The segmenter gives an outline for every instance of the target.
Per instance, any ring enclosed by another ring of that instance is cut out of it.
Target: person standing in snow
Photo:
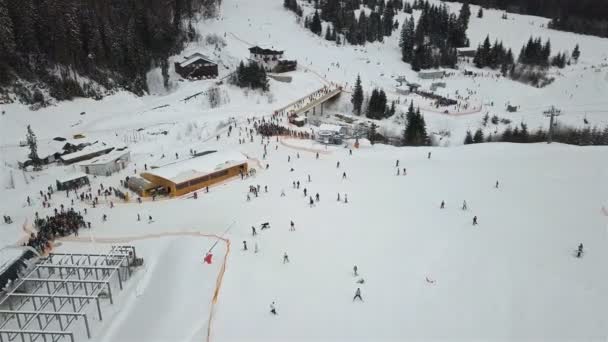
[[[403,174],[404,176],[407,175],[406,168],[403,168]]]
[[[440,209],[444,209],[445,207],[445,203],[443,200],[441,203]]]
[[[343,172],[342,179],[346,179],[347,178],[346,173],[347,172]]]
[[[353,271],[355,277],[358,276],[358,267],[355,265],[354,264]]]
[[[308,176],[308,182],[311,182],[311,177],[309,173]]]
[[[317,203],[318,202],[320,201],[320,197],[319,193],[316,193],[315,199]]]
[[[428,154],[427,159],[431,159],[431,152],[428,152]]]
[[[363,301],[361,294],[361,292],[360,288],[357,288],[356,292],[353,298],[353,302],[354,301],[358,298],[361,301]]]
[[[295,231],[295,225],[293,221],[290,221],[290,231]]]
[[[401,175],[400,174],[400,170],[401,169],[397,168],[397,176]]]
[[[468,206],[467,208],[467,204],[466,200],[463,201],[462,210],[467,210]]]
[[[399,160],[396,160],[396,166],[398,169],[399,165]]]
[[[251,227],[252,231],[252,236],[256,236],[257,234],[257,232],[254,226]]]
[[[473,220],[473,224],[474,226],[478,224],[477,220],[477,216],[474,216]]]
[[[270,313],[274,315],[277,315],[276,307],[275,306],[275,302],[273,301],[270,305]]]
[[[137,221],[141,221],[140,215],[138,212],[137,217]]]
[[[243,244],[243,250],[246,251],[248,250],[246,241],[244,239]]]
[[[496,189],[500,188],[499,187],[499,182],[497,179],[495,186]]]
[[[337,200],[339,203],[340,199],[340,193],[338,193],[337,196]]]
[[[344,203],[348,203],[347,193],[346,195],[345,193],[344,198]]]
[[[581,242],[578,247],[577,254],[577,258],[580,258],[583,252],[583,245]]]
[[[303,189],[304,197],[308,196],[307,195],[307,189],[305,188]]]
[[[338,160],[336,165],[338,169],[340,167],[340,163]]]
[[[289,259],[288,255],[285,251],[283,258],[283,264],[291,262],[289,260]]]

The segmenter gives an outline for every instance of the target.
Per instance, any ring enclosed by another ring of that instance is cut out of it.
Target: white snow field
[[[153,94],[138,98],[123,91],[99,101],[79,99],[33,112],[19,104],[2,105],[7,114],[0,117],[0,210],[15,222],[0,225],[0,247],[22,243],[28,237],[35,212],[45,216],[62,204],[71,207],[71,198],[55,194],[51,208],[42,208],[39,193],[58,178],[77,171],[74,166],[51,165],[38,172],[24,172],[16,166],[27,154],[27,148],[18,146],[30,123],[42,146],[58,136],[86,135],[87,139],[127,145],[134,159],[126,169],[111,176],[91,178],[93,188],[118,185],[120,179],[143,171],[145,165],[163,165],[192,150],[230,150],[244,153],[258,173],[252,178],[230,180],[190,197],[128,203],[112,198],[114,209],[104,200],[95,208],[75,200],[74,209],[87,210],[93,228],[60,240],[56,252],[107,251],[112,244],[133,244],[145,262],[111,306],[104,307],[104,322],[92,321],[92,341],[394,341],[417,340],[480,341],[606,341],[608,327],[608,148],[537,144],[524,145],[500,143],[460,146],[466,130],[478,128],[485,111],[528,124],[530,129],[549,124],[541,112],[554,104],[565,111],[559,122],[582,127],[584,117],[602,128],[607,124],[608,40],[544,29],[547,19],[515,15],[500,21],[501,11],[486,10],[483,19],[472,18],[468,34],[474,47],[489,33],[517,51],[531,34],[550,39],[555,51],[570,50],[579,42],[582,53],[580,62],[561,71],[552,85],[539,89],[503,79],[448,77],[446,94],[477,92],[470,102],[484,107],[469,115],[444,115],[422,106],[429,131],[450,130],[452,134],[440,147],[399,148],[362,142],[361,148],[328,147],[306,140],[270,138],[266,160],[260,135],[239,145],[251,125],[247,119],[264,117],[333,81],[348,88],[359,72],[368,90],[374,85],[384,87],[395,100],[393,75],[417,76],[401,61],[397,48],[398,35],[365,47],[336,47],[300,27],[279,0],[222,1],[221,18],[198,23],[201,34],[216,33],[225,38],[228,45],[219,52],[201,42],[190,45],[182,55],[201,50],[233,67],[248,56],[248,43],[273,45],[300,62],[291,84],[270,80],[271,95],[244,91],[224,83],[220,87],[226,102],[212,109],[204,95],[183,102],[184,98],[210,88],[215,81],[174,82],[168,93],[152,84]],[[328,112],[351,113],[348,92]],[[261,186],[260,196],[246,199],[250,184]],[[521,113],[505,113],[506,101],[522,106]],[[396,132],[403,127],[387,119],[382,127]],[[213,246],[213,264],[202,263],[205,253]],[[585,244],[582,259],[574,256],[578,243]],[[319,193],[320,201],[309,207],[308,197]],[[356,289],[360,287],[363,301],[352,302]],[[158,70],[152,70],[149,82],[158,82]],[[226,133],[230,121],[237,126],[229,138]],[[270,230],[259,230],[262,222],[270,222]],[[268,312],[274,300],[279,315]],[[257,227],[258,236],[251,236],[251,226]],[[220,68],[221,78],[232,70]],[[353,275],[353,266],[358,265],[359,277]],[[507,126],[489,127],[487,133]],[[151,214],[155,222],[143,222]],[[282,263],[286,252],[291,262]],[[460,210],[465,199],[469,209]],[[448,3],[455,11],[461,5]],[[471,225],[475,215],[480,225]]]

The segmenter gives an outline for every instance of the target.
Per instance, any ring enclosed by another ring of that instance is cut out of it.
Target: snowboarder
[[[289,258],[286,252],[285,251],[283,258],[283,264],[291,262],[289,260]]]
[[[579,258],[580,258],[583,252],[583,245],[584,244],[580,243],[577,250],[577,254],[576,257]]]
[[[256,230],[254,226],[250,227],[252,228],[252,236],[256,236],[257,234]]]
[[[249,250],[247,248],[247,244],[245,240],[243,242],[243,250],[245,251]]]
[[[361,301],[363,301],[361,294],[361,292],[360,288],[357,288],[355,295],[353,298],[353,302],[354,301],[358,298]]]
[[[463,201],[462,210],[467,210],[468,206],[467,208],[467,204],[466,200]]]
[[[277,315],[276,307],[275,306],[275,302],[273,301],[270,305],[270,313],[274,315]]]
[[[355,277],[358,276],[358,267],[355,265],[353,268],[354,275]]]
[[[478,224],[477,220],[477,216],[474,216],[473,221],[473,225],[477,225]]]
[[[444,209],[445,207],[445,203],[443,200],[441,203],[440,209]]]

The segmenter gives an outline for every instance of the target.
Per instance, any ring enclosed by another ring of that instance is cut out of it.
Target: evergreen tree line
[[[215,10],[219,0],[164,0],[104,1],[82,0],[0,0],[0,86],[8,86],[19,77],[32,83],[43,81],[59,99],[68,99],[75,95],[81,95],[85,92],[75,80],[78,75],[85,76],[109,88],[118,86],[139,94],[147,90],[145,79],[146,72],[153,66],[158,65],[170,55],[181,50],[183,43],[196,34],[191,24],[183,25],[198,12]]]
[[[412,7],[421,10],[421,14],[416,25],[413,16],[403,22],[400,38],[400,48],[403,61],[411,64],[413,70],[417,71],[424,69],[443,67],[455,68],[457,63],[457,53],[456,48],[469,46],[469,41],[466,34],[471,14],[468,2],[464,2],[458,15],[450,13],[445,3],[439,6],[431,5],[426,1],[417,0]]]
[[[385,92],[381,89],[374,89],[371,94],[369,100],[366,112],[366,117],[372,119],[376,119],[378,120],[388,118],[395,114],[396,109],[394,101],[392,102],[390,108],[387,103],[387,98]]]
[[[369,42],[373,42],[378,41],[382,42],[385,36],[391,36],[392,32],[398,27],[398,23],[393,19],[398,11],[402,9],[403,4],[403,0],[323,0],[318,2],[318,8],[312,16],[305,18],[304,25],[317,35],[323,35],[322,22],[324,21],[329,23],[324,35],[325,39],[339,43],[344,40],[353,45],[363,45]],[[358,17],[355,14],[355,10],[359,10],[361,7],[371,9],[369,16],[365,11],[361,10]]]
[[[573,60],[577,61],[580,56],[580,50],[577,44],[569,57],[565,51],[551,57],[551,45],[549,39],[543,44],[540,38],[534,38],[530,37],[529,41],[521,49],[517,62],[525,66],[533,66],[546,67],[550,65],[563,68]],[[491,45],[489,36],[487,36],[482,44],[478,46],[474,60],[474,64],[479,68],[488,67],[494,69],[501,68],[503,75],[512,74],[515,70],[513,55],[511,49],[506,49],[501,42],[496,41]]]
[[[516,13],[534,15],[552,18],[549,24],[549,28],[566,31],[608,37],[608,6],[605,0],[469,0],[473,4],[480,5],[487,8],[497,8]]]
[[[529,132],[526,124],[522,123],[514,128],[509,126],[501,133],[494,135],[491,134],[484,138],[483,130],[479,129],[473,135],[468,131],[463,144],[470,144],[488,142],[534,143],[546,142],[548,137],[548,132],[541,128],[533,132]],[[603,129],[596,127],[575,128],[567,127],[561,127],[554,130],[552,140],[556,142],[567,144],[583,146],[598,145],[608,145],[608,125]]]
[[[232,75],[230,79],[231,83],[236,85],[242,88],[259,89],[263,91],[267,91],[269,89],[269,85],[267,75],[265,69],[256,62],[252,61],[246,64],[242,61],[241,61],[235,72]]]

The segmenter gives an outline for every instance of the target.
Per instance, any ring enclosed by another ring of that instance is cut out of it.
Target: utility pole
[[[552,143],[553,134],[554,126],[554,117],[562,115],[561,110],[560,110],[554,107],[556,106],[551,106],[551,108],[543,113],[546,117],[550,117],[550,126],[548,132],[548,137],[547,142],[548,144]]]

